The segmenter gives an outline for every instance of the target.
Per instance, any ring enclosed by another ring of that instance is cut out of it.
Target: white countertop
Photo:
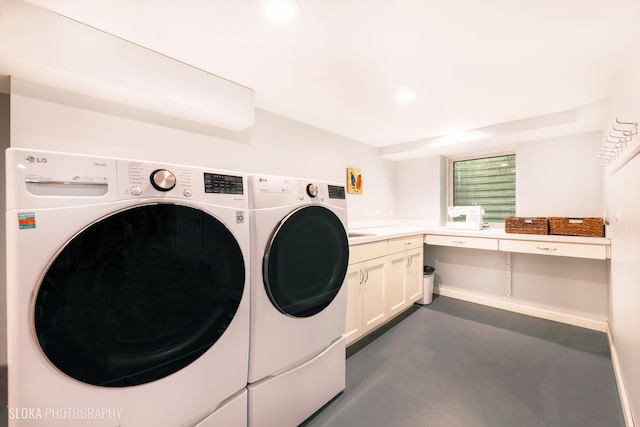
[[[381,226],[375,227],[349,229],[349,234],[356,233],[364,235],[355,237],[349,237],[349,244],[354,245],[389,239],[422,234],[431,234],[455,236],[501,239],[539,241],[591,244],[607,245],[611,245],[611,238],[605,238],[586,237],[572,236],[550,235],[518,234],[506,233],[504,228],[486,228],[482,230],[463,230],[448,228],[443,226],[437,227],[397,226]]]

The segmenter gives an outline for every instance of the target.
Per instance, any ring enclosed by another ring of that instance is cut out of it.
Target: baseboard
[[[613,366],[620,399],[626,427],[635,427],[632,415],[630,404],[624,383],[623,377],[621,372],[617,354],[613,340],[613,335],[609,325],[607,325],[607,334],[609,342],[611,359]]]
[[[601,321],[540,308],[528,306],[516,303],[476,294],[440,286],[438,289],[434,289],[434,292],[445,297],[449,297],[518,313],[572,325],[606,333],[608,329],[608,323],[605,321]]]

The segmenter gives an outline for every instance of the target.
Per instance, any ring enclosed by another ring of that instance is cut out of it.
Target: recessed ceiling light
[[[401,90],[396,93],[395,97],[395,101],[398,103],[406,103],[410,102],[414,100],[416,96],[416,92],[412,90]]]
[[[280,24],[289,22],[296,18],[301,12],[301,6],[297,0],[262,0],[262,7],[266,15],[274,22]]]

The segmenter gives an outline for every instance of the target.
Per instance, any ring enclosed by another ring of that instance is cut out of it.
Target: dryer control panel
[[[337,185],[328,185],[328,188],[329,198],[340,199],[346,199],[345,188],[345,186]]]
[[[306,202],[319,203],[332,206],[346,208],[345,186],[339,184],[309,179],[299,178],[294,178],[266,175],[249,175],[250,197],[252,207],[257,209],[278,206],[284,206]]]

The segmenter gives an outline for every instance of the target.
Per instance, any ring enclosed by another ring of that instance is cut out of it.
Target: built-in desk
[[[610,258],[610,238],[602,238],[549,235],[512,234],[499,230],[492,229],[476,231],[441,228],[439,229],[426,231],[424,242],[430,245],[461,247],[509,252],[594,259],[605,259]]]
[[[596,272],[597,279],[584,281],[584,294],[576,293],[576,297],[587,298],[589,310],[595,306],[594,300],[606,300],[606,293],[599,284],[604,276],[602,272],[607,267],[601,262],[611,257],[611,239],[573,236],[515,234],[506,233],[503,228],[476,230],[459,230],[441,227],[387,226],[352,229],[349,241],[354,257],[353,262],[359,262],[360,244],[364,250],[369,243],[382,242],[388,243],[391,239],[422,236],[424,244],[433,248],[443,247],[443,255],[448,260],[443,264],[445,269],[453,262],[452,251],[444,251],[445,247],[461,249],[459,260],[470,260],[469,269],[464,268],[459,270],[462,277],[473,269],[482,272],[485,266],[473,260],[476,256],[472,251],[477,251],[477,259],[486,260],[493,272],[503,262],[506,294],[497,295],[495,279],[489,286],[492,291],[485,294],[469,286],[453,287],[440,283],[436,290],[440,294],[469,301],[602,331],[606,329],[606,317],[594,311],[580,311],[572,308],[565,312],[559,305],[553,305],[546,296],[529,303],[526,298],[537,292],[530,287],[523,291],[523,282],[529,283],[536,270],[541,272],[542,287],[549,292],[555,291],[549,283],[556,277],[561,277],[562,282],[571,288],[587,269]],[[518,299],[512,300],[512,277],[515,273]],[[561,299],[569,295],[566,287],[557,289]],[[499,260],[487,252],[504,253],[504,261]],[[449,280],[456,271],[450,269],[443,278]],[[522,274],[522,266],[528,263],[529,269],[526,274]],[[566,263],[557,257],[571,257]],[[575,275],[568,269],[577,268]],[[601,264],[590,264],[589,259]],[[531,268],[533,262],[540,265]],[[516,266],[512,264],[512,253]],[[531,256],[539,256],[537,261]],[[524,254],[516,258],[516,254]]]
[[[522,253],[551,256],[558,256],[604,260],[610,257],[610,239],[572,236],[547,235],[513,234],[507,233],[502,230],[481,230],[477,231],[445,229],[425,234],[424,242],[429,245],[460,247],[473,249],[494,250],[506,252],[506,292],[508,296],[512,296],[512,270],[511,253]]]
[[[549,235],[515,234],[507,233],[501,228],[492,228],[480,230],[459,230],[442,227],[408,227],[392,226],[390,227],[377,227],[355,230],[356,237],[351,237],[349,241],[350,245],[354,245],[420,234],[424,235],[424,243],[430,245],[447,246],[465,248],[545,255],[597,259],[605,260],[610,257],[611,240],[607,238]]]

